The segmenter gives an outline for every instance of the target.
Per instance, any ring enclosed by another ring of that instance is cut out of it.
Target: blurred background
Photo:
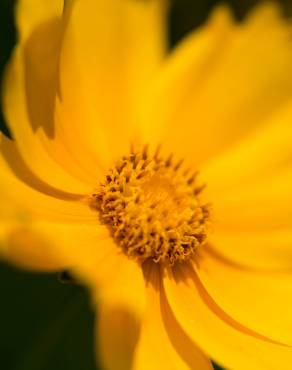
[[[99,370],[94,360],[93,343],[93,326],[94,316],[90,309],[90,301],[86,290],[80,286],[61,283],[56,274],[35,274],[17,270],[0,262],[0,293],[1,297],[0,310],[0,369],[7,370]],[[206,19],[212,8],[221,2],[213,0],[173,0],[169,21],[171,47],[175,45],[186,33],[202,24]],[[14,0],[0,0],[0,75],[2,79],[3,70],[16,40],[16,35],[13,17]],[[254,0],[224,0],[232,7],[237,18],[242,19],[249,9],[258,2]],[[278,0],[282,5],[287,16],[291,15],[292,7],[292,0]],[[1,130],[6,131],[4,118],[1,112],[0,119]]]

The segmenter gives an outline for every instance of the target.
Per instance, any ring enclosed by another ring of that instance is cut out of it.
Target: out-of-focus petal
[[[18,0],[16,4],[16,23],[18,28],[20,39],[24,40],[28,38],[34,28],[47,21],[48,19],[61,16],[63,10],[64,2],[63,0],[52,0],[48,1],[44,0]]]
[[[145,286],[144,279],[141,267],[123,255],[117,255],[117,249],[115,257],[106,259],[102,262],[101,271],[108,272],[102,281],[97,277],[98,291],[94,286],[96,294],[98,306],[97,337],[97,344],[99,347],[97,351],[101,361],[107,370],[116,370],[117,368],[122,370],[131,369],[135,347],[140,333],[141,320],[144,314],[145,306]]]
[[[105,307],[101,304],[98,311],[98,318],[97,327],[98,337],[96,341],[98,345],[97,352],[97,360],[103,364],[107,370],[128,370],[132,368],[133,355],[140,331],[140,320],[130,311],[118,305],[115,307]]]
[[[14,264],[25,269],[41,271],[54,271],[71,268],[74,270],[78,256],[82,261],[90,255],[92,259],[99,260],[105,254],[107,245],[105,245],[103,251],[98,249],[93,250],[92,245],[96,245],[106,238],[106,233],[103,227],[96,225],[90,225],[82,224],[45,222],[33,221],[35,222],[19,220],[18,222],[10,223],[1,223],[1,248],[0,246],[1,257]],[[79,270],[76,269],[78,275]]]

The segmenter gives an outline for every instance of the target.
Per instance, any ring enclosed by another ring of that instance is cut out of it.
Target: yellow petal
[[[202,169],[202,177],[207,184],[207,191],[211,201],[215,201],[236,188],[247,184],[251,184],[257,181],[264,176],[273,176],[273,174],[284,166],[291,168],[292,149],[291,145],[292,137],[291,119],[292,115],[292,103],[290,100],[285,106],[269,117],[263,125],[250,135],[242,140],[227,151],[223,153],[207,163]]]
[[[292,230],[273,230],[261,231],[237,231],[216,232],[209,237],[209,241],[215,251],[227,259],[243,267],[264,271],[291,271],[292,267]]]
[[[292,106],[290,101],[286,106],[270,117],[266,124],[236,146],[207,164],[202,173],[202,179],[207,182],[206,198],[213,203],[214,227],[215,234],[209,239],[220,254],[242,265],[256,268],[278,270],[288,270],[291,266],[291,226],[289,222],[289,217],[291,198],[290,184],[291,180],[291,147],[292,133],[290,121],[292,114]]]
[[[85,281],[91,289],[96,303],[102,302],[108,306],[115,306],[117,302],[125,309],[132,310],[135,306],[136,313],[141,312],[144,306],[144,301],[143,294],[139,293],[144,291],[144,280],[140,264],[126,256],[111,236],[109,230],[104,226],[99,224],[97,219],[96,222],[91,224],[81,223],[72,226],[65,224],[35,223],[41,232],[49,236],[51,233],[57,241],[57,250],[66,259],[73,270],[77,274]],[[72,229],[72,237],[69,235]]]
[[[43,0],[18,0],[16,7],[16,23],[19,35],[18,43],[20,47],[19,54],[22,53],[23,62],[24,84],[23,89],[25,90],[28,115],[31,120],[31,125],[35,131],[39,126],[43,127],[45,131],[49,132],[53,129],[52,124],[54,101],[57,87],[59,50],[60,49],[62,33],[62,24],[61,19],[63,4],[63,0],[52,0],[49,4]]]
[[[59,61],[64,24],[64,19],[56,17],[37,27],[32,31],[30,36],[21,47],[21,51],[23,56],[25,90],[28,119],[33,131],[37,133],[37,139],[41,141],[50,155],[62,167],[78,179],[93,186],[97,184],[97,178],[98,166],[94,163],[90,163],[90,159],[84,155],[84,148],[81,148],[81,144],[77,141],[73,151],[66,147],[66,141],[59,127],[59,118],[56,112],[57,96],[59,92]],[[74,116],[75,108],[65,120],[69,120]]]
[[[57,16],[61,16],[63,9],[64,0],[50,0],[49,2],[45,0],[18,0],[16,6],[16,22],[21,40],[27,39],[30,35],[33,29],[49,19]]]
[[[48,153],[41,142],[37,132],[36,133],[28,114],[27,97],[25,87],[25,67],[21,47],[15,50],[13,58],[6,72],[4,83],[3,103],[3,107],[8,126],[11,130],[13,136],[16,141],[17,146],[27,166],[45,182],[59,189],[71,192],[80,193],[88,192],[91,187],[87,184],[78,180],[56,163]]]
[[[182,64],[164,69],[170,76],[164,78],[167,83],[157,92],[153,86],[153,101],[157,103],[152,115],[158,126],[160,121],[167,132],[163,134],[162,139],[169,148],[198,165],[228,148],[264,122],[265,118],[292,97],[292,83],[291,62],[292,58],[291,31],[291,25],[280,17],[277,6],[269,3],[259,7],[242,23],[235,25],[226,20],[226,15],[220,13],[209,23],[205,29],[197,31],[197,37],[193,36],[193,43],[187,48],[180,47],[177,52],[181,52],[180,58],[170,58],[169,63],[176,63],[186,58]],[[200,59],[189,51],[192,46],[194,50],[199,50],[197,54]],[[209,35],[209,42],[202,43],[202,38]]]
[[[195,121],[195,115],[199,113],[193,110],[194,120],[190,126],[188,122],[184,122],[181,115],[184,114],[183,105],[188,95],[197,94],[205,80],[207,75],[222,52],[222,46],[230,36],[230,33],[233,29],[233,21],[229,11],[226,7],[218,7],[205,27],[193,32],[181,42],[164,62],[157,77],[145,93],[144,101],[140,105],[140,119],[143,124],[142,128],[145,139],[155,143],[163,144],[170,151],[179,150],[178,154],[183,154],[177,146],[174,136],[174,129],[179,141],[183,137],[183,144],[186,137],[195,126],[199,130],[199,122]],[[192,136],[193,143],[195,143],[197,138]],[[186,150],[193,149],[193,147]]]
[[[36,221],[32,222],[28,221],[24,222],[6,223],[6,229],[4,235],[1,232],[1,257],[14,264],[25,269],[43,271],[54,271],[67,268],[74,268],[81,249],[84,255],[88,258],[91,252],[93,258],[97,259],[98,249],[94,255],[92,246],[98,244],[105,236],[104,229],[97,225],[88,225],[80,223],[76,224],[47,222]],[[1,223],[1,230],[3,231],[3,223]]]
[[[46,149],[41,146],[39,134],[44,134],[49,142],[48,135],[51,139],[55,137],[54,108],[58,84],[58,77],[59,55],[63,29],[62,12],[63,2],[54,0],[49,5],[43,0],[20,0],[17,5],[17,22],[20,34],[19,44],[14,52],[12,59],[7,69],[4,84],[3,104],[7,123],[16,141],[22,155],[27,164],[45,181],[59,188],[67,188],[77,192],[88,190],[88,185],[84,184],[84,180],[79,174],[80,181],[74,178],[77,172],[78,164],[73,165],[70,156],[63,149],[61,165],[65,164],[65,172],[47,153],[50,148],[51,155],[55,154],[48,144]],[[66,172],[74,167],[73,176],[69,176]]]
[[[104,266],[100,266],[103,272],[108,271],[109,273],[102,283],[98,277],[95,283],[98,282],[98,291],[95,290],[97,298],[98,308],[97,337],[97,341],[99,357],[107,370],[113,370],[119,369],[123,370],[130,369],[137,340],[139,336],[141,319],[145,308],[145,285],[141,266],[130,260],[125,256],[116,254],[115,257],[103,261]]]
[[[166,295],[175,316],[178,321],[189,336],[196,343],[219,364],[227,368],[242,370],[246,369],[257,370],[289,370],[292,362],[292,354],[291,347],[279,344],[245,327],[229,316],[220,308],[208,294],[191,268],[186,266],[178,266],[172,271],[169,270],[167,275],[164,280],[164,286],[166,291]],[[229,282],[229,284],[233,284],[233,281]]]
[[[16,177],[20,180],[36,190],[45,194],[61,199],[70,200],[74,200],[81,199],[85,195],[79,195],[66,192],[55,188],[46,183],[38,178],[25,163],[19,152],[15,142],[7,138],[2,134],[0,134],[0,154],[2,158],[3,164],[7,166],[14,175]]]
[[[237,265],[221,257],[215,253],[202,251],[196,270],[200,279],[206,290],[214,300],[228,315],[245,326],[251,328],[259,333],[276,341],[292,345],[292,319],[291,314],[292,292],[292,285],[291,266],[289,271],[285,273],[266,272],[257,272]]]
[[[140,322],[136,317],[122,307],[116,306],[118,307],[105,308],[102,304],[98,310],[98,315],[99,319],[97,323],[97,331],[98,335],[97,342],[98,346],[97,351],[97,361],[102,363],[107,370],[127,370],[131,369],[133,354],[137,340],[139,336]]]
[[[176,322],[169,308],[160,284],[162,283],[158,264],[149,263],[144,269],[147,283],[146,291],[147,297],[147,303],[145,315],[142,323],[140,336],[135,354],[133,369],[138,370],[149,370],[147,369],[159,370],[163,369],[176,370],[190,369],[203,370],[212,369],[211,363],[203,354],[189,339]]]
[[[80,239],[84,240],[84,235],[76,235],[75,232],[79,225],[89,224],[97,228],[96,216],[92,212],[86,204],[76,200],[63,200],[38,192],[15,177],[5,163],[1,162],[0,193],[1,202],[0,219],[0,253],[1,257],[23,268],[38,270],[56,270],[65,265],[65,261],[69,262],[68,258],[71,254],[73,249],[72,241],[70,240],[67,256],[59,252],[59,247],[62,241],[58,238],[70,235],[74,239],[77,244],[76,248],[80,248]],[[66,223],[66,227],[61,224],[56,226],[56,222]],[[42,225],[47,225],[46,233],[43,232],[44,226]],[[50,239],[55,238],[53,243]]]
[[[153,0],[145,1],[119,0],[86,0],[70,2],[66,14],[68,19],[61,56],[61,103],[59,109],[60,120],[65,135],[71,140],[68,144],[71,148],[75,148],[76,137],[92,155],[96,156],[97,162],[102,159],[107,166],[111,165],[111,160],[128,152],[131,142],[136,139],[138,130],[137,123],[133,118],[133,105],[141,96],[141,91],[146,83],[150,82],[164,53],[165,47],[165,32],[166,28],[164,22],[165,2]],[[72,121],[70,111],[72,107],[76,108]]]
[[[10,223],[6,224],[0,223],[0,239],[1,243],[0,252],[0,257],[20,268],[36,271],[56,271],[66,267],[66,264],[51,247],[49,242],[40,235],[20,225]]]
[[[244,184],[239,188],[235,189],[215,200],[213,205],[214,217],[214,227],[219,232],[226,230],[231,231],[267,231],[283,229],[291,230],[292,206],[292,173],[289,165],[288,169],[283,169],[272,176],[263,177],[262,179],[250,184]]]
[[[96,219],[96,215],[91,211],[87,202],[81,197],[66,193],[50,187],[31,174],[25,166],[20,160],[12,142],[0,136],[1,146],[3,142],[8,145],[5,149],[10,151],[4,153],[0,151],[0,166],[1,172],[0,179],[1,191],[0,189],[1,203],[1,208],[15,210],[19,213],[30,219],[34,217],[41,219],[58,221],[58,220],[91,222]],[[0,214],[2,219],[9,219],[9,213],[4,212]],[[11,154],[11,162],[7,162],[4,156],[6,154]]]

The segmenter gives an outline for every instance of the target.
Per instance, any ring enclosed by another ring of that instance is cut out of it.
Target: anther
[[[189,176],[189,171],[177,171],[182,167],[183,161],[174,162],[172,154],[165,159],[159,157],[160,147],[159,145],[152,157],[146,144],[139,153],[132,145],[130,154],[122,158],[106,177],[104,181],[91,197],[91,207],[97,211],[101,222],[108,227],[118,246],[131,258],[135,258],[142,262],[148,259],[158,262],[167,262],[171,265],[177,262],[182,262],[187,260],[196,252],[197,248],[205,242],[209,225],[209,205],[202,204],[199,196],[205,185],[197,185],[198,170]]]
[[[188,184],[192,184],[198,175],[199,173],[199,171],[195,171],[192,176],[188,179]]]
[[[177,171],[178,171],[182,164],[183,164],[184,160],[185,159],[183,159],[179,160],[179,162],[174,166],[174,170]]]

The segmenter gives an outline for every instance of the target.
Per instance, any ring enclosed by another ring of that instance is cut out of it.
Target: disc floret
[[[146,147],[141,151],[137,151],[123,157],[110,171],[105,180],[91,198],[91,205],[98,211],[101,222],[108,226],[114,239],[127,255],[143,262],[150,258],[156,262],[162,261],[168,262],[172,265],[177,261],[184,261],[193,255],[198,247],[205,242],[207,235],[209,212],[209,206],[201,204],[200,194],[204,186],[197,184],[197,172],[189,176],[188,171],[184,171],[182,167],[183,161],[174,162],[172,156],[165,159],[159,157],[157,152],[151,156]]]

